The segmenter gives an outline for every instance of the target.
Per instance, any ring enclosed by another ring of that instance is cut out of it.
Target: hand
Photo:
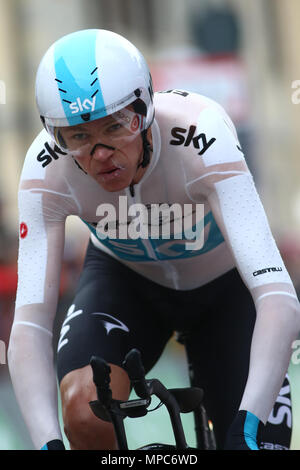
[[[225,446],[225,450],[259,450],[257,442],[257,432],[260,421],[255,415],[251,413],[244,410],[239,410],[235,418],[228,431]]]
[[[65,447],[62,441],[58,439],[56,439],[48,442],[40,449],[43,450],[65,450]]]

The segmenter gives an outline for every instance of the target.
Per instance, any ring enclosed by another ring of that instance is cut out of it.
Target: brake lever
[[[128,374],[130,380],[132,384],[136,394],[141,398],[149,398],[150,395],[146,379],[145,378],[145,371],[142,363],[140,350],[136,349],[132,349],[126,356],[124,360],[122,365]]]
[[[97,392],[97,396],[100,403],[104,405],[105,407],[109,407],[112,400],[112,392],[110,388],[110,376],[111,370],[110,366],[106,362],[106,361],[101,358],[96,356],[92,356],[90,362],[93,372],[93,380],[95,384]]]

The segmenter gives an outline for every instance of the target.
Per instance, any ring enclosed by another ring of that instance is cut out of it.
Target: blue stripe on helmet
[[[99,71],[97,67],[95,54],[96,48],[97,30],[87,30],[71,34],[59,41],[55,48],[54,54],[56,78],[60,95],[62,105],[67,119],[70,125],[75,125],[85,122],[81,116],[88,113],[103,108],[105,111],[105,105],[98,75]],[[97,117],[106,116],[106,111]],[[73,40],[69,43],[71,35]]]

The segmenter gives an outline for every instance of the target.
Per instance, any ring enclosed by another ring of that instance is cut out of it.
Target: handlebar
[[[119,449],[128,449],[124,425],[123,421],[125,417],[138,417],[146,415],[148,411],[148,407],[151,402],[151,396],[156,396],[167,408],[171,422],[177,449],[188,449],[179,412],[189,412],[195,409],[201,403],[203,394],[202,390],[197,388],[175,389],[168,389],[157,379],[146,380],[140,352],[136,349],[132,349],[126,356],[122,365],[128,374],[130,381],[135,392],[139,399],[135,400],[123,401],[116,400],[112,398],[112,393],[109,386],[110,382],[110,367],[104,360],[93,356],[90,361],[93,371],[93,380],[96,386],[98,400],[90,402],[90,406],[95,415],[102,419],[113,422],[117,438]]]

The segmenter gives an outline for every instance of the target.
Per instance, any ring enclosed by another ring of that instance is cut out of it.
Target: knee
[[[62,408],[65,433],[70,443],[71,449],[88,450],[112,449],[116,447],[113,428],[111,423],[106,422],[99,419],[95,416],[89,406],[89,402],[97,398],[94,396],[90,396],[85,388],[80,384],[76,384],[64,392],[64,396],[62,402]]]
[[[89,370],[87,371],[74,371],[68,374],[61,382],[61,387],[62,409],[65,433],[70,443],[71,449],[93,450],[112,449],[116,449],[116,440],[112,424],[96,417],[89,406],[89,402],[97,399],[96,394],[96,390]],[[127,399],[127,393],[122,396],[118,399]]]

